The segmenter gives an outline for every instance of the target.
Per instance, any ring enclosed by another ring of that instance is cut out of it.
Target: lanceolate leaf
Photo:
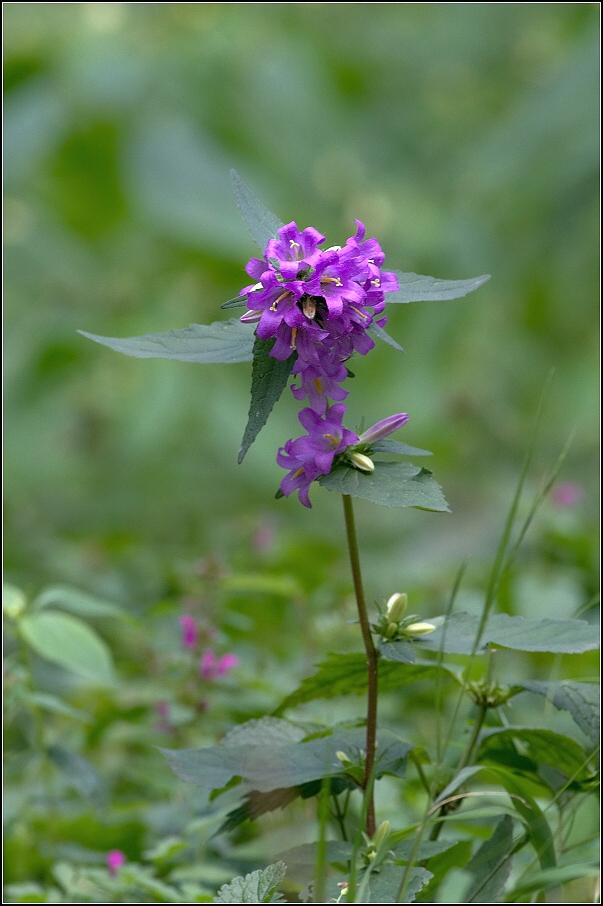
[[[414,507],[432,511],[449,512],[448,506],[444,498],[440,487],[433,478],[431,472],[406,462],[375,462],[375,470],[371,473],[367,474],[341,464],[333,468],[329,474],[321,477],[318,482],[328,490],[356,497],[362,497],[378,504],[390,507]]]
[[[254,240],[260,249],[264,253],[269,240],[278,238],[277,231],[284,224],[262,204],[246,185],[235,170],[231,170],[231,179],[234,193],[240,213]]]
[[[527,620],[522,617],[497,614],[489,619],[482,635],[478,653],[484,651],[490,645],[518,650],[563,653],[581,653],[599,647],[599,640],[591,625],[584,621],[546,619],[538,620]],[[480,622],[479,617],[463,612],[456,612],[448,618],[443,651],[452,654],[471,654]],[[428,636],[416,640],[415,645],[437,652],[442,644],[442,628],[445,617],[429,618],[438,628]]]
[[[387,303],[405,303],[419,301],[442,301],[460,298],[478,288],[491,278],[489,274],[466,280],[440,280],[427,276],[422,276],[412,273],[406,273],[395,271],[399,286],[399,290],[386,294],[385,298]]]
[[[297,356],[295,351],[284,361],[273,358],[269,354],[275,342],[275,339],[263,340],[256,336],[253,348],[253,361],[251,395],[251,401],[247,423],[237,461],[241,463],[249,448],[266,422],[274,405],[280,397],[286,385]]]
[[[513,820],[507,815],[500,822],[495,829],[492,837],[481,846],[467,865],[465,870],[473,875],[474,879],[469,889],[465,895],[465,903],[495,903],[502,892],[511,871],[511,861],[510,854],[513,847]]]
[[[555,846],[551,830],[545,815],[531,795],[519,775],[503,767],[492,767],[491,771],[499,780],[501,784],[511,796],[514,807],[520,815],[525,824],[532,845],[536,853],[542,869],[547,869],[556,866]]]
[[[520,684],[525,690],[541,695],[551,701],[556,708],[569,711],[577,724],[594,745],[599,742],[600,727],[600,687],[596,684],[565,681],[550,683],[534,681],[528,681]]]
[[[254,332],[251,326],[243,324],[237,319],[203,325],[192,324],[185,329],[128,338],[113,338],[100,336],[81,331],[77,331],[82,335],[102,345],[129,356],[140,358],[161,358],[206,364],[246,362],[253,359]]]
[[[45,611],[23,617],[18,627],[24,638],[37,654],[100,685],[110,685],[114,682],[111,655],[106,643],[87,625],[77,618],[67,614]]]
[[[381,327],[377,323],[373,322],[367,329],[367,332],[374,337],[380,339],[399,351],[404,352],[404,349]]]

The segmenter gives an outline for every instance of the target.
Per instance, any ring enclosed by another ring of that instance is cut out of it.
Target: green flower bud
[[[386,629],[385,637],[389,639],[393,638],[399,631],[399,627],[398,623],[389,623]]]
[[[408,602],[408,595],[405,593],[396,593],[391,596],[387,602],[386,609],[388,619],[392,622],[398,622],[403,616],[406,610]]]
[[[352,764],[352,763],[346,753],[342,751],[337,751],[336,756],[337,760],[344,766],[348,766]]]
[[[356,452],[349,453],[349,461],[359,470],[369,473],[373,472],[375,467],[374,462],[366,455]]]
[[[391,831],[391,825],[388,820],[384,820],[380,825],[377,831],[373,840],[374,845],[377,850],[381,847],[384,842],[389,838]]]
[[[436,627],[432,624],[427,622],[417,622],[405,627],[405,632],[411,635],[419,636],[428,634],[435,631]]]

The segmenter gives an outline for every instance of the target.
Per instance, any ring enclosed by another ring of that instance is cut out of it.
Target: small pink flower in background
[[[109,872],[112,876],[115,876],[118,870],[126,861],[126,856],[122,851],[115,849],[117,850],[110,850],[107,854],[106,861]]]
[[[170,709],[169,702],[165,701],[158,701],[155,705],[155,710],[159,718],[155,726],[155,731],[159,733],[168,733],[172,730],[169,720],[169,713]]]
[[[560,507],[572,507],[582,498],[583,491],[580,485],[574,482],[564,482],[554,486],[552,490],[552,499],[555,504]]]
[[[239,661],[238,657],[232,653],[228,653],[219,658],[217,656],[213,650],[210,649],[203,652],[199,665],[199,672],[202,678],[209,681],[225,675],[232,669],[238,665]]]
[[[188,614],[185,614],[179,618],[179,623],[183,631],[182,636],[182,643],[185,648],[193,648],[196,646],[198,638],[198,628],[196,622],[193,617]]]

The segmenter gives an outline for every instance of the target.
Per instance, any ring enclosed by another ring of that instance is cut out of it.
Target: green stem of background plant
[[[378,657],[372,638],[363,589],[353,509],[352,499],[350,495],[342,495],[348,546],[352,574],[361,630],[366,654],[368,679],[365,770],[363,787],[366,791],[372,773],[375,760],[378,682]],[[366,833],[372,838],[375,833],[375,820],[374,795],[371,791],[366,820]]]

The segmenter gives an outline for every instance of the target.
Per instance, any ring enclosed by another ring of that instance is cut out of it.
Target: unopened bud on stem
[[[406,593],[395,593],[388,599],[386,607],[387,618],[392,622],[398,622],[403,616],[406,610],[408,602],[408,597]]]
[[[391,831],[391,825],[388,820],[384,820],[380,825],[373,839],[373,842],[376,849],[378,851],[382,844],[387,840],[390,835]]]
[[[361,434],[359,438],[359,443],[373,443],[389,435],[405,424],[408,420],[409,416],[405,413],[400,413],[381,420]]]
[[[368,456],[355,452],[349,454],[350,462],[358,469],[365,472],[370,473],[374,471],[375,466],[372,460]]]
[[[419,636],[428,634],[435,631],[436,627],[432,624],[427,622],[417,622],[405,627],[405,632],[411,635]]]

